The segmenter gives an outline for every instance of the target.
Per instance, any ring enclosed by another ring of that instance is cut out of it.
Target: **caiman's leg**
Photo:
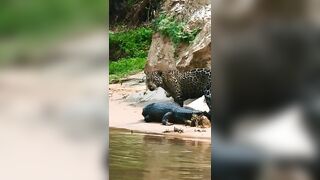
[[[173,113],[171,112],[169,112],[165,114],[162,119],[162,124],[168,126],[172,125],[172,123],[168,122],[171,117],[172,117]]]

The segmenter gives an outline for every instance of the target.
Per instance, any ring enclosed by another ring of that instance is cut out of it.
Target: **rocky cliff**
[[[176,69],[181,70],[185,70],[200,67],[204,67],[211,68],[211,4],[209,0],[165,0],[162,6],[162,9],[165,15],[172,17],[177,21],[184,22],[184,31],[191,32],[197,28],[197,33],[192,41],[176,44],[167,36],[159,32],[155,32],[152,38],[151,46],[148,55],[145,71],[148,72],[156,70]]]

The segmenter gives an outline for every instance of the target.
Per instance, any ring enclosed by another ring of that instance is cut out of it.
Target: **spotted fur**
[[[210,91],[211,83],[211,73],[210,69],[200,68],[196,68],[189,71],[179,72],[178,70],[162,71],[154,71],[146,74],[146,84],[148,89],[152,91],[159,87],[161,87],[167,92],[167,96],[171,95],[176,103],[183,107],[183,102],[188,99],[198,98],[204,95],[208,106],[211,111],[211,89]]]

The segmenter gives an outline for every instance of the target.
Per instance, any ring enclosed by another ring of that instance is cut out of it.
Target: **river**
[[[128,131],[118,129],[110,128],[109,139],[109,176],[110,180],[171,180],[183,179],[181,180],[191,179],[195,180],[199,179],[204,180],[209,180],[211,177],[211,143],[197,140],[185,140],[180,138],[176,138],[138,133],[132,133]]]

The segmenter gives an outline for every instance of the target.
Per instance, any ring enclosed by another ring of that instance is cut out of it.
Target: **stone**
[[[195,29],[201,29],[193,41],[189,43],[182,43],[176,46],[171,42],[170,38],[164,36],[159,33],[155,33],[152,38],[151,46],[148,54],[147,63],[145,68],[145,72],[151,72],[157,70],[170,70],[174,69],[183,70],[187,70],[195,68],[211,68],[211,0],[181,0],[179,1],[165,0],[162,8],[167,16],[171,16],[180,21],[186,22],[185,31],[191,31]]]

